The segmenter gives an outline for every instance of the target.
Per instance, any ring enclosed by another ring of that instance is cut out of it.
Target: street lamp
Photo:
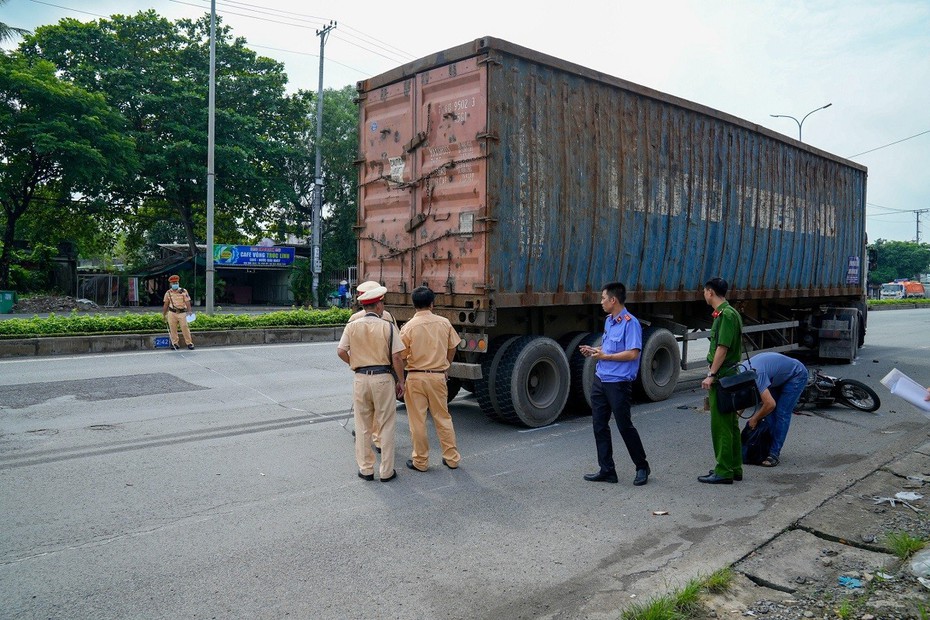
[[[819,108],[815,109],[808,113],[799,121],[795,117],[787,115],[771,114],[770,117],[780,117],[789,118],[793,120],[798,124],[799,132],[799,141],[802,141],[802,126],[805,119],[809,116],[815,112],[821,110],[825,109],[833,105],[829,103]]]

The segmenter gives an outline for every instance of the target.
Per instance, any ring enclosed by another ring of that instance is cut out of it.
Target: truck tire
[[[593,343],[599,339],[598,335],[588,332],[570,332],[559,339],[559,344],[562,345],[569,362],[570,388],[566,410],[578,415],[589,415],[591,411],[590,398],[596,360],[582,355],[579,349],[580,345],[597,346]],[[589,380],[585,380],[589,374]]]
[[[495,386],[496,372],[503,353],[512,342],[519,338],[514,335],[504,335],[492,339],[488,346],[488,350],[484,355],[481,362],[482,378],[474,381],[474,394],[481,409],[489,419],[500,422],[504,421],[495,405],[496,401]]]
[[[555,421],[564,409],[569,394],[569,369],[568,360],[562,347],[553,339],[541,336],[523,336],[507,343],[493,377],[496,401],[501,417],[507,422],[536,428],[548,425]]]
[[[681,354],[676,338],[668,329],[649,327],[643,330],[643,349],[641,353],[639,376],[636,382],[637,391],[650,401],[660,401],[669,398],[673,393],[677,384],[681,368]]]
[[[447,377],[447,402],[451,402],[456,396],[459,392],[462,386],[462,383],[460,379],[453,377]]]

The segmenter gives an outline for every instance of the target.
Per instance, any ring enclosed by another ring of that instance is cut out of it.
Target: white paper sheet
[[[925,412],[930,413],[930,401],[925,400],[928,393],[924,387],[897,369],[892,369],[881,381],[892,393],[902,398]]]

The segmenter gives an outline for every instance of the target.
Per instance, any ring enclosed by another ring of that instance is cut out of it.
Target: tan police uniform
[[[381,446],[379,437],[380,435],[377,423],[373,429],[372,427],[372,440],[377,449],[381,449]],[[389,322],[396,327],[397,325],[396,321],[392,315],[386,310],[384,310],[381,315],[381,319]],[[368,311],[363,309],[351,315],[348,322],[352,322],[361,318],[368,314]],[[359,287],[359,292],[362,293],[366,292]],[[395,337],[399,337],[396,331],[395,333]]]
[[[446,372],[449,368],[448,351],[457,347],[461,340],[448,319],[434,314],[429,310],[420,310],[401,328],[401,338],[406,349],[405,353],[407,376],[404,396],[413,445],[412,458],[413,464],[418,470],[425,471],[428,467],[429,446],[426,425],[427,409],[431,414],[440,444],[444,461],[450,469],[458,467],[461,458],[457,448],[455,433],[447,402]]]
[[[380,434],[381,450],[380,478],[389,478],[394,472],[396,412],[396,397],[394,377],[390,372],[392,364],[392,355],[403,351],[404,346],[395,327],[372,312],[346,325],[337,348],[349,352],[350,366],[355,373],[353,388],[353,405],[356,434],[355,450],[359,473],[370,476],[374,470],[375,454],[372,448],[372,431],[377,428]]]
[[[168,306],[167,310],[166,319],[168,323],[170,337],[172,345],[178,345],[178,326],[180,325],[183,336],[187,345],[193,344],[189,327],[186,317],[191,301],[188,292],[183,287],[177,290],[169,289],[164,296],[163,302],[167,302]]]
[[[386,310],[384,310],[380,318],[391,323],[396,327],[397,323],[393,316]],[[351,322],[363,317],[369,312],[363,309],[351,315],[347,322]]]

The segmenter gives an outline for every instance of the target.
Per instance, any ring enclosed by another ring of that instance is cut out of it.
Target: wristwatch
[[[708,371],[707,376],[709,378],[718,376],[717,375],[717,373]]]

